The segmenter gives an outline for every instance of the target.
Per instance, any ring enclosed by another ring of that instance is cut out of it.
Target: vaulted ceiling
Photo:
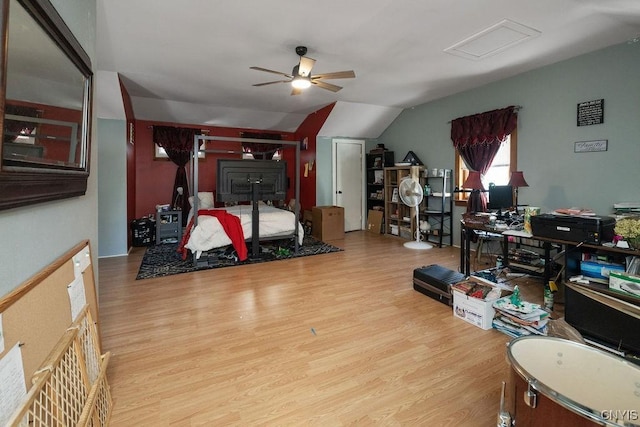
[[[615,44],[634,41],[640,34],[640,0],[456,0],[372,0],[350,1],[326,0],[321,3],[285,0],[253,1],[190,0],[97,0],[97,67],[100,75],[119,75],[132,99],[136,119],[271,130],[294,131],[307,115],[329,104],[338,102],[323,134],[338,136],[375,137],[404,109]],[[300,44],[308,47],[307,56],[316,60],[312,74],[354,69],[357,78],[330,80],[344,89],[334,92],[314,86],[293,97],[288,82],[257,87],[253,84],[283,79],[279,75],[249,69],[256,66],[290,74],[299,59],[294,49]]]

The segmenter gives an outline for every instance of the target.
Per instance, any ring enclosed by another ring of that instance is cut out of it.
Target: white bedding
[[[193,252],[198,259],[202,252],[215,248],[231,245],[232,241],[227,235],[220,222],[216,217],[205,215],[198,215],[198,225],[192,229],[185,247]],[[295,216],[293,212],[266,205],[259,205],[259,238],[281,237],[286,237],[293,234],[294,228],[294,220]],[[239,205],[231,207],[220,208],[240,218],[245,240],[250,240],[252,236],[252,205]],[[296,220],[298,228],[299,245],[303,243],[304,233],[302,225]]]

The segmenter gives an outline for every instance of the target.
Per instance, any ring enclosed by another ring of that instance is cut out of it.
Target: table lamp
[[[182,186],[176,188],[176,194],[172,208],[175,210],[181,210],[182,208],[182,201],[183,193],[184,191]]]
[[[481,196],[481,192],[487,191],[482,184],[480,172],[476,171],[469,171],[469,174],[461,187],[466,188],[472,189],[471,193],[468,200],[467,207],[467,212],[484,212],[486,209],[486,203]]]
[[[522,171],[512,171],[508,185],[512,186],[515,190],[515,204],[516,214],[518,214],[518,187],[527,187],[529,186],[524,177]]]

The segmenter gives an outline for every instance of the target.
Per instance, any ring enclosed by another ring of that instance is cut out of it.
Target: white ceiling
[[[308,114],[334,102],[338,103],[330,119],[332,129],[323,129],[323,134],[337,136],[376,137],[401,110],[608,46],[629,41],[640,36],[640,0],[634,0],[359,0],[326,0],[320,3],[301,0],[235,0],[97,0],[97,69],[103,74],[119,73],[132,99],[136,119],[271,130],[294,131]],[[279,76],[249,69],[256,66],[289,73],[299,60],[294,48],[299,45],[308,46],[308,56],[317,60],[311,74],[354,69],[357,78],[329,81],[344,88],[336,93],[313,86],[300,95],[291,97],[288,83],[253,87],[257,83],[279,80]],[[464,58],[444,51],[456,47],[463,51]],[[481,40],[468,40],[479,32],[488,36]],[[521,30],[531,30],[532,37],[526,38]],[[506,46],[499,50],[499,41]],[[506,25],[494,27],[506,20]]]

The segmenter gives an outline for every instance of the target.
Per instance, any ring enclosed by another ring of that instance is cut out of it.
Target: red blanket
[[[198,215],[207,215],[216,217],[222,225],[223,229],[232,242],[232,244],[238,255],[238,260],[243,261],[247,259],[248,253],[240,218],[234,215],[230,214],[226,211],[221,209],[214,209],[212,210],[198,210]],[[187,250],[185,246],[189,239],[191,230],[193,226],[194,218],[192,217],[188,225],[177,250],[181,254],[183,259],[186,259],[187,255]]]

